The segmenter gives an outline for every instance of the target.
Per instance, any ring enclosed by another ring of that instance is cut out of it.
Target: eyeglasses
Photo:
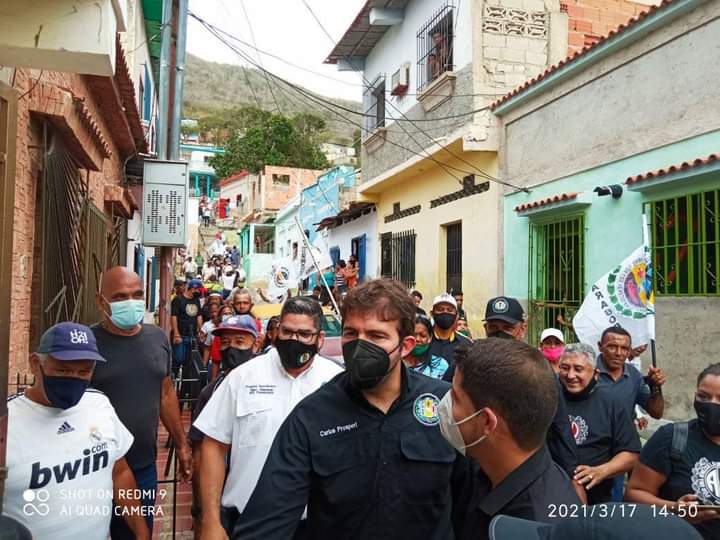
[[[301,342],[307,344],[312,342],[315,337],[320,333],[309,330],[291,330],[282,325],[280,325],[278,329],[278,337],[281,339],[296,339]]]

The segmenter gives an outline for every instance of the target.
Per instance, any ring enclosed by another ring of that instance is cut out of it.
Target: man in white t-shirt
[[[107,397],[98,390],[87,390],[96,362],[106,362],[98,352],[94,334],[87,326],[65,321],[52,327],[42,336],[38,350],[30,356],[30,366],[36,382],[24,392],[8,399],[8,434],[7,457],[8,476],[5,485],[3,513],[23,523],[37,539],[105,540],[108,536],[114,501],[137,539],[150,539],[148,527],[143,516],[134,475],[123,457],[133,443],[133,437],[119,419]]]
[[[324,342],[324,334],[321,330],[322,309],[316,301],[303,297],[295,297],[287,300],[282,309],[275,349],[252,359],[234,369],[217,389],[193,425],[205,435],[201,447],[202,477],[199,482],[202,511],[202,537],[222,538],[229,534],[251,495],[259,477],[277,430],[298,402],[342,371],[335,363],[317,354]],[[230,448],[230,466],[224,486],[227,453]]]

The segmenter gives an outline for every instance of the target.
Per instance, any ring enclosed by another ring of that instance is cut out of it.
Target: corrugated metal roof
[[[386,26],[374,26],[370,24],[369,17],[370,10],[376,7],[381,8],[404,9],[410,0],[368,0],[362,8],[350,26],[326,59],[324,63],[336,64],[338,60],[348,58],[363,58],[367,56],[390,27]]]

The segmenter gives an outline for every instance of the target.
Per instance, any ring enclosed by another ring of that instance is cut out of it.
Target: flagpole
[[[295,216],[295,222],[302,236],[304,244],[312,259],[314,265],[329,295],[331,301],[338,317],[340,317],[340,311],[333,294],[320,268],[308,239],[301,225],[297,216]]]
[[[648,250],[650,253],[650,237],[647,216],[643,211],[642,217],[643,227],[643,244]],[[653,336],[650,341],[651,351],[651,361],[653,368],[657,368],[656,344],[653,331]],[[649,260],[652,261],[652,256],[649,252]],[[653,323],[654,321],[654,314],[653,312]]]

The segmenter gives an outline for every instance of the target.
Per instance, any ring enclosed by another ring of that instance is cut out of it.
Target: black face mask
[[[698,419],[699,424],[703,430],[708,436],[715,437],[720,436],[720,404],[709,402],[700,401],[696,399],[694,402],[694,406]]]
[[[456,321],[457,315],[448,313],[442,313],[433,316],[434,321],[437,326],[443,330],[448,330],[453,327]]]
[[[221,368],[223,372],[227,372],[243,364],[249,360],[254,356],[252,349],[240,349],[233,347],[229,347],[221,351]]]
[[[199,298],[201,296],[199,292],[194,292],[193,294],[193,298]]]
[[[594,390],[597,384],[597,380],[594,376],[585,388],[581,392],[577,393],[570,393],[563,385],[563,391],[565,398],[569,401],[581,401],[587,399]]]
[[[317,352],[317,344],[305,344],[295,339],[282,339],[276,338],[275,343],[275,347],[277,350],[282,364],[285,369],[298,369],[303,367],[311,361]]]
[[[348,372],[351,384],[356,388],[363,390],[374,388],[384,380],[391,370],[389,353],[380,347],[366,340],[357,339],[343,345],[343,355],[346,368]],[[391,353],[398,349],[399,345]]]

